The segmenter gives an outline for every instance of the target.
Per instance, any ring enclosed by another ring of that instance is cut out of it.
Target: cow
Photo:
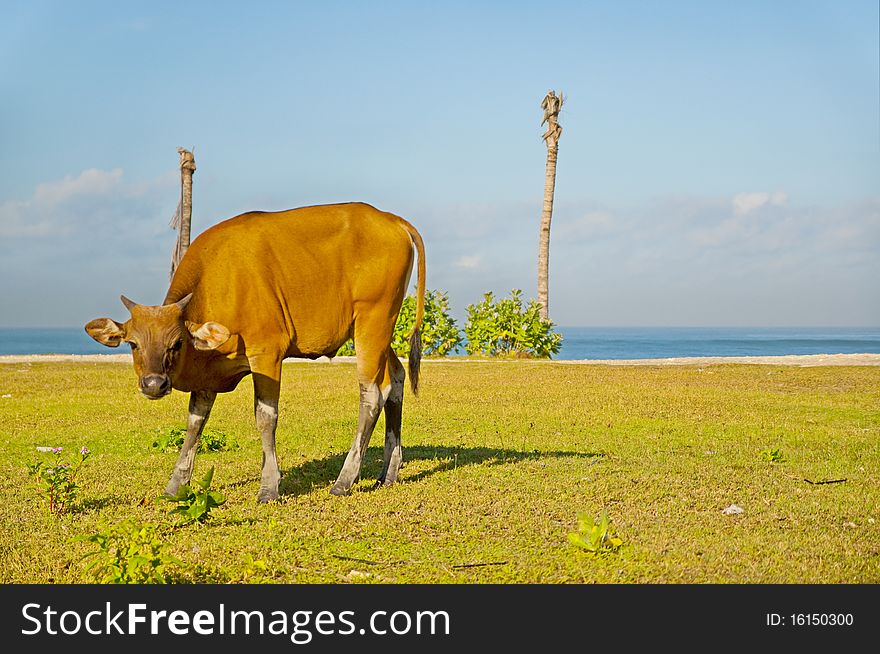
[[[278,499],[281,475],[275,447],[282,365],[286,357],[309,358],[332,357],[349,338],[354,338],[360,394],[359,418],[355,438],[330,493],[345,496],[360,476],[361,464],[380,412],[385,410],[386,424],[383,468],[376,483],[390,485],[396,481],[402,460],[401,425],[405,369],[391,347],[393,329],[410,281],[415,253],[418,257],[415,324],[409,339],[408,369],[412,393],[418,391],[425,289],[425,247],[419,232],[404,219],[360,202],[298,208],[280,212],[249,212],[214,225],[193,241],[175,271],[162,306],[144,306],[120,296],[131,317],[124,324],[105,317],[90,321],[84,329],[96,341],[111,348],[130,343],[140,394],[154,401],[176,390],[190,393],[186,438],[164,493],[173,495],[191,479],[197,444],[218,393],[231,392],[246,375],[253,376],[255,420],[262,440],[263,461],[258,501],[264,503]]]

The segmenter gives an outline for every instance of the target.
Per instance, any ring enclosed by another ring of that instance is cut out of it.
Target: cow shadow
[[[403,475],[398,483],[404,484],[417,482],[439,473],[470,465],[499,465],[514,464],[525,461],[538,461],[550,458],[567,458],[594,459],[605,456],[603,452],[551,451],[529,451],[480,447],[468,447],[417,445],[404,448],[404,467],[417,461],[430,462],[431,466],[412,475]],[[283,473],[279,488],[280,496],[297,496],[307,494],[315,489],[328,487],[337,477],[345,459],[347,451],[319,459],[309,460],[288,468]],[[383,447],[369,447],[366,453],[361,472],[361,480],[376,479],[381,472],[383,452]]]
[[[74,504],[68,511],[72,514],[86,514],[103,509],[109,506],[120,506],[124,505],[128,502],[128,498],[123,497],[119,495],[110,495],[104,497],[90,498],[82,500]]]

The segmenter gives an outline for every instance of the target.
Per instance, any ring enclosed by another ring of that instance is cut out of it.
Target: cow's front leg
[[[198,442],[217,395],[213,392],[193,391],[190,396],[186,436],[179,456],[173,470],[172,475],[165,489],[165,494],[172,496],[177,493],[180,486],[190,482]]]
[[[255,392],[254,403],[256,423],[261,439],[263,456],[262,461],[261,484],[258,496],[259,503],[267,503],[279,499],[279,486],[281,475],[276,453],[275,436],[278,417],[278,404],[280,392],[280,362],[277,371],[269,375],[261,373],[254,373],[254,388]]]

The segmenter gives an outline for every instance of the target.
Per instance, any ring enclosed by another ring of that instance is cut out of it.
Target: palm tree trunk
[[[549,91],[542,103],[544,110],[544,117],[542,124],[546,122],[548,126],[547,131],[543,136],[547,146],[547,157],[545,177],[545,185],[539,237],[538,270],[538,301],[540,305],[540,318],[549,320],[549,255],[550,233],[555,187],[555,182],[558,151],[558,142],[561,135],[562,129],[558,122],[558,114],[564,101],[562,93],[557,97],[553,91]]]
[[[196,167],[193,152],[179,147],[181,178],[181,198],[176,213],[172,220],[172,227],[178,230],[178,237],[172,258],[171,273],[172,278],[180,262],[189,246],[191,238],[192,192],[192,180]]]

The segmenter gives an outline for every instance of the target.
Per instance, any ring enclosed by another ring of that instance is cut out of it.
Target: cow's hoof
[[[279,499],[279,494],[277,490],[270,489],[266,488],[261,488],[258,494],[258,502],[262,504],[270,503]]]
[[[349,489],[345,489],[345,488],[339,485],[335,485],[330,489],[330,494],[337,496],[345,496],[349,494]]]

